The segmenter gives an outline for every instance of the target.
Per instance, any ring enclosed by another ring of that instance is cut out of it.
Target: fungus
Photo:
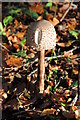
[[[45,50],[54,49],[56,45],[56,33],[54,27],[49,21],[45,20],[40,20],[42,21],[32,22],[29,26],[27,32],[27,45],[31,47],[31,46],[34,47],[35,47],[35,49],[39,52],[38,59],[39,63],[38,61],[39,65],[38,69],[39,73],[38,72],[39,80],[39,87],[40,93],[43,93],[44,89],[44,83],[45,67]]]

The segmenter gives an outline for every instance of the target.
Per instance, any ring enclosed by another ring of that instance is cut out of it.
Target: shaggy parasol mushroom
[[[39,86],[40,92],[38,93],[43,93],[44,89],[44,82],[45,68],[44,57],[45,59],[44,54],[45,56],[45,50],[52,49],[54,49],[56,45],[56,33],[54,27],[49,21],[45,20],[41,20],[41,21],[34,22],[29,25],[27,32],[27,45],[35,47],[38,52],[39,50],[39,55],[38,57],[39,61],[39,65],[38,70],[39,68],[38,72],[39,71],[38,75],[39,73],[38,77],[39,75]]]

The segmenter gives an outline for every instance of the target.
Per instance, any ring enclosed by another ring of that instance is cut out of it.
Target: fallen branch
[[[60,20],[60,22],[62,22],[69,11],[71,6],[72,6],[73,0],[72,0],[68,8]]]

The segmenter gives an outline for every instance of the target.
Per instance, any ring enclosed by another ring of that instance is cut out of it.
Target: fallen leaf
[[[21,39],[24,37],[25,33],[23,32],[19,32],[19,30],[16,34],[17,37]]]
[[[61,42],[63,43],[57,43],[58,46],[63,47],[67,47],[71,46],[72,42],[71,44],[71,41],[70,41],[66,43]]]
[[[73,69],[72,71],[76,76],[78,74],[78,70]]]
[[[42,112],[42,116],[53,114],[54,114],[54,113],[56,110],[52,108],[50,109],[44,109]]]
[[[42,5],[36,4],[38,5],[34,5],[29,8],[31,11],[36,12],[40,14],[43,14],[44,13],[44,9],[43,9]]]
[[[47,11],[46,15],[46,19],[49,21],[53,20],[53,15],[48,13]]]
[[[11,56],[10,59],[9,59],[6,61],[7,65],[12,66],[21,66],[22,64],[22,59],[21,58],[17,58],[13,56]]]
[[[74,65],[78,65],[78,62],[76,60],[72,60],[72,62]]]
[[[70,21],[67,21],[68,26],[68,30],[74,30],[76,28],[77,22],[75,18],[72,19],[68,20]]]
[[[30,53],[29,55],[28,53],[28,58],[34,58],[35,56],[35,54],[34,53]]]
[[[52,21],[48,20],[54,25],[52,26],[57,26],[55,25],[59,24],[59,20],[58,19],[54,17]]]
[[[4,99],[7,99],[8,95],[7,97],[7,93],[3,93],[2,96]]]
[[[20,44],[20,40],[15,36],[14,37],[12,40],[13,44],[14,43]]]
[[[45,91],[45,93],[50,94],[50,90],[51,86],[49,84]]]

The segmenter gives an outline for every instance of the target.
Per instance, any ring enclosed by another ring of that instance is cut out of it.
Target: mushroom
[[[44,57],[45,53],[45,50],[54,49],[56,45],[56,34],[53,24],[46,20],[40,20],[42,21],[33,22],[30,24],[27,30],[27,45],[31,47],[31,46],[35,47],[38,52],[39,50],[38,62],[39,60],[38,64],[39,63],[38,71],[40,72],[38,74],[39,78],[39,88],[40,92],[38,93],[43,93],[44,89],[44,83],[45,67],[45,55]]]

